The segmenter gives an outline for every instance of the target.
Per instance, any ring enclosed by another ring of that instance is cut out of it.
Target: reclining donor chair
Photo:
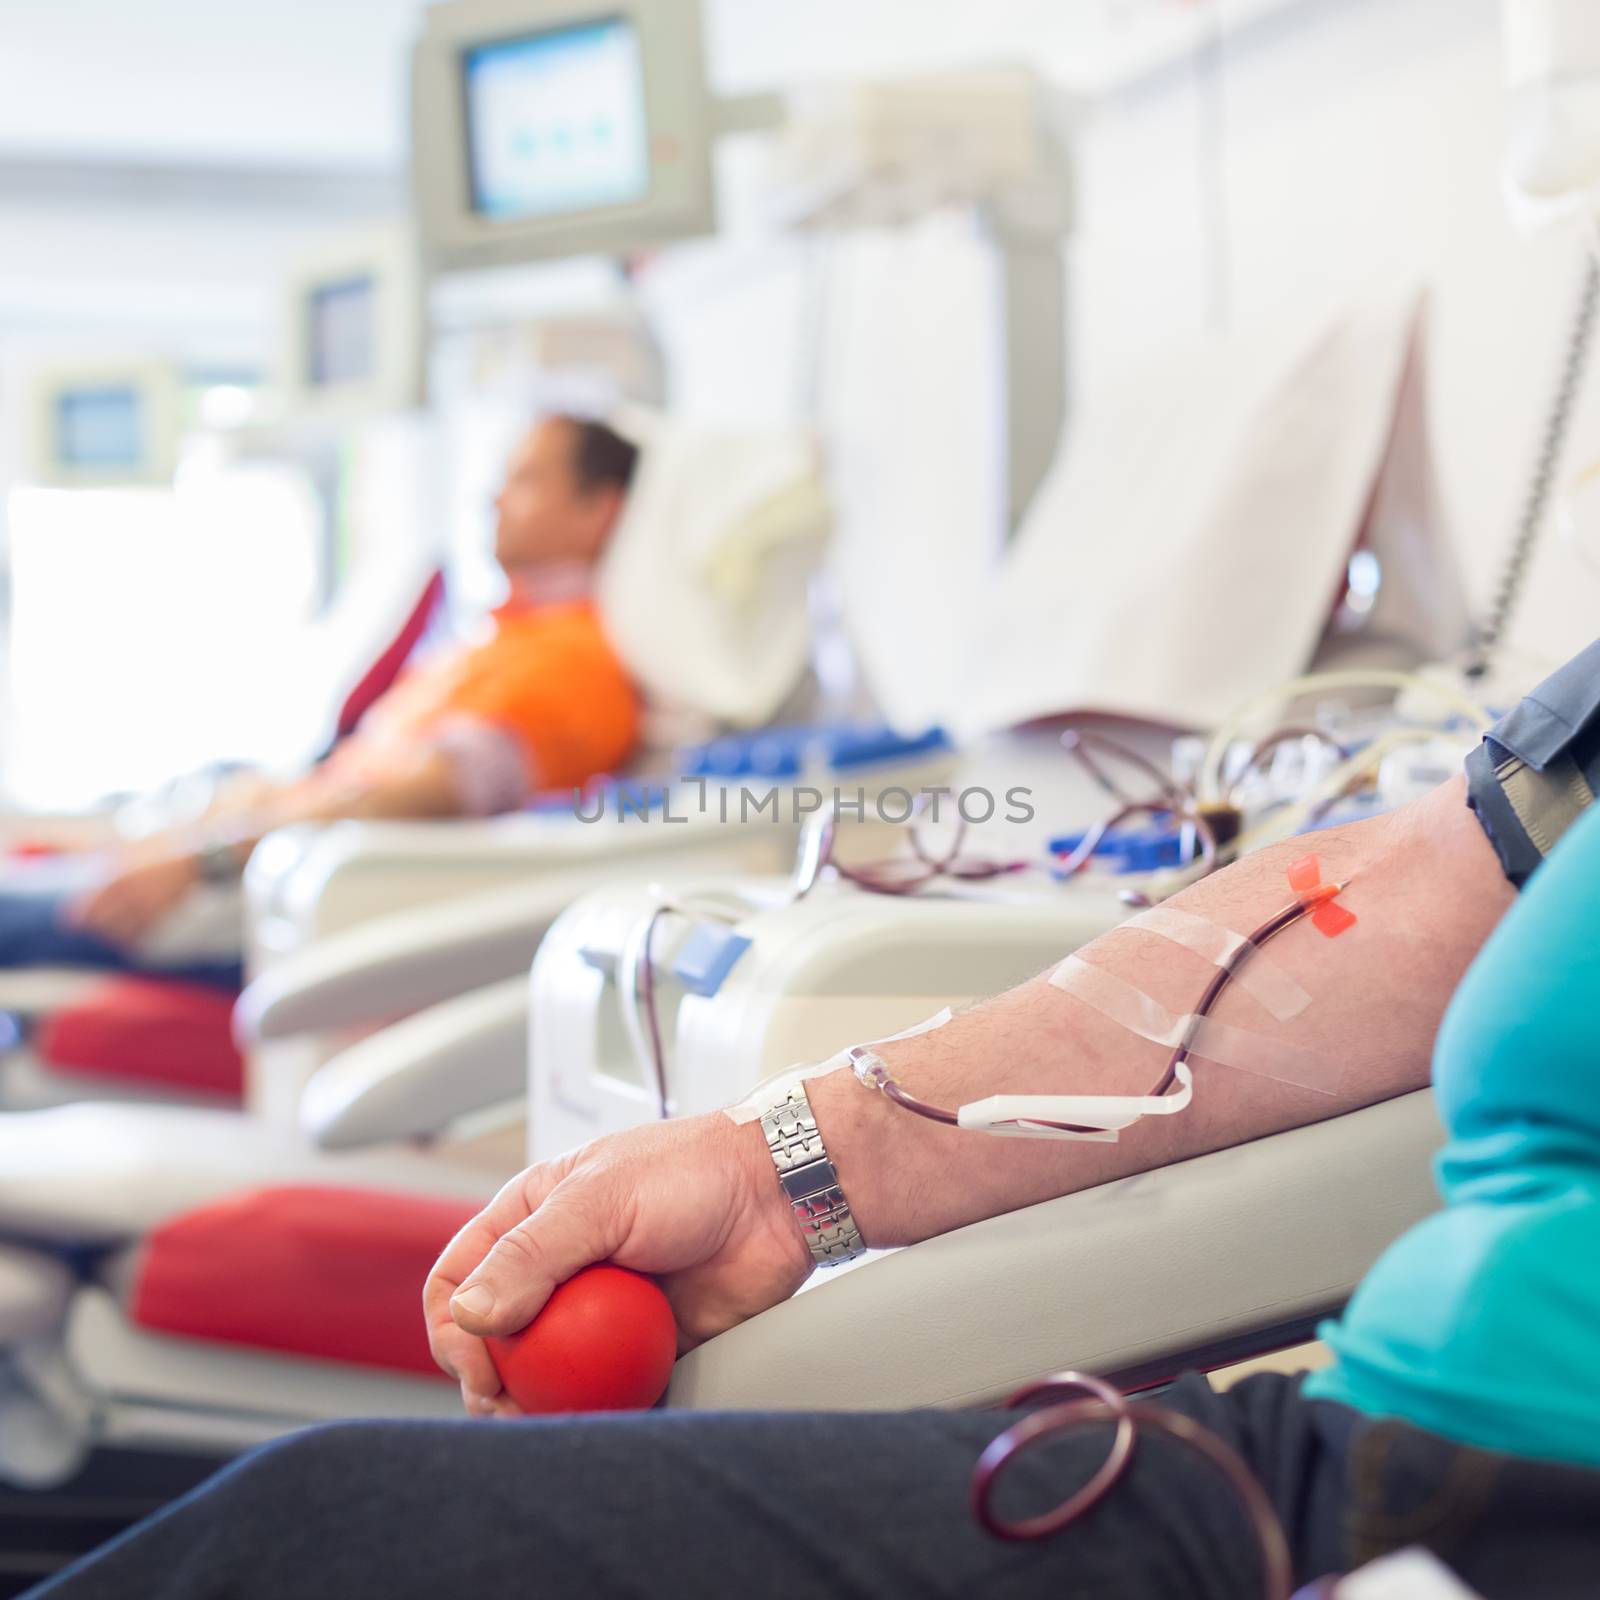
[[[514,882],[532,883],[557,906],[620,871],[645,869],[656,856],[679,859],[687,870],[778,870],[792,852],[792,839],[766,817],[742,827],[696,811],[669,825],[635,804],[670,752],[659,743],[731,725],[760,727],[792,697],[805,673],[810,636],[805,588],[827,535],[829,514],[810,444],[797,436],[725,436],[687,430],[632,412],[620,419],[644,445],[638,475],[602,573],[601,601],[606,621],[646,697],[648,734],[657,742],[638,759],[639,787],[614,790],[602,824],[577,822],[569,795],[553,796],[522,814],[486,822],[344,825],[282,830],[256,852],[245,881],[248,967],[259,974],[331,934],[378,915]],[[37,1049],[14,1049],[0,1063],[0,1106],[23,1108],[85,1098],[167,1098],[214,1106],[244,1097],[253,1109],[271,1109],[273,1086],[282,1085],[278,1110],[292,1110],[301,1085],[327,1051],[324,1041],[301,1041],[247,1067],[206,995],[145,979],[107,982],[104,975],[26,971],[0,975],[0,1003],[26,1019]],[[394,677],[420,631],[421,602],[393,646],[353,694],[339,725],[343,731]],[[236,900],[206,916],[225,933],[240,922]],[[437,579],[423,601],[438,602]]]

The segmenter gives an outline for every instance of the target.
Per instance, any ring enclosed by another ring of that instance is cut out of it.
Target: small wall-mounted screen
[[[377,312],[377,288],[371,276],[358,276],[318,286],[308,296],[307,326],[309,343],[307,373],[310,385],[317,388],[369,382],[376,376]]]
[[[650,190],[650,160],[643,71],[638,33],[631,21],[618,17],[473,47],[463,54],[472,206],[482,217],[507,222],[622,205],[645,199]]]
[[[141,466],[146,450],[144,400],[138,389],[130,385],[105,385],[59,392],[55,400],[55,457],[60,466],[96,470],[136,470]]]

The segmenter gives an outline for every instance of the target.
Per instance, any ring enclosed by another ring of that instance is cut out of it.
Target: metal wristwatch
[[[224,885],[235,883],[242,877],[243,865],[239,858],[237,843],[226,840],[215,840],[204,845],[195,853],[199,875],[202,881],[209,884]]]
[[[796,1085],[760,1119],[780,1184],[788,1198],[816,1264],[824,1267],[842,1264],[865,1254],[866,1247],[855,1223],[816,1124],[803,1083]]]

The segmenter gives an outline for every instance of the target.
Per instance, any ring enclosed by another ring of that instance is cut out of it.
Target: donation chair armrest
[[[407,1015],[503,979],[526,974],[546,930],[571,900],[570,886],[560,873],[547,878],[381,917],[321,940],[272,964],[246,988],[235,1011],[235,1031],[241,1043],[280,1040],[308,1032],[354,1027]]]
[[[106,982],[108,974],[105,970],[85,967],[26,967],[0,970],[0,1009],[31,1021],[76,1004]]]
[[[332,1154],[309,1147],[298,1129],[275,1127],[238,1111],[167,1105],[82,1103],[0,1115],[0,1238],[97,1247],[132,1240],[169,1219],[224,1195],[253,1187],[312,1181],[414,1193],[456,1195],[487,1202],[507,1174],[454,1158],[448,1152],[397,1145]]]
[[[117,811],[114,806],[87,812],[40,812],[0,805],[0,853],[20,845],[47,849],[88,850],[114,847],[123,841],[117,827]]]
[[[517,814],[484,820],[382,821],[345,820],[323,825],[295,825],[270,834],[253,853],[244,878],[256,947],[274,952],[301,945],[309,938],[323,938],[376,918],[499,889],[542,873],[576,848],[600,848],[603,832],[561,819]]]
[[[284,829],[264,840],[252,857],[245,879],[255,943],[259,950],[281,952],[309,938],[322,938],[372,918],[521,883],[565,883],[568,901],[601,882],[620,876],[650,876],[659,861],[670,860],[673,872],[786,872],[793,858],[793,830],[765,820],[724,824],[714,807],[678,818],[676,824],[633,818],[623,825],[615,813],[589,826],[564,813],[520,813],[484,821],[380,822],[343,821],[314,829]]]
[[[461,1417],[459,1389],[442,1380],[337,1361],[319,1360],[245,1346],[148,1331],[133,1323],[116,1295],[103,1287],[89,1286],[78,1291],[67,1313],[66,1351],[87,1397],[114,1439],[135,1446],[194,1450],[220,1446],[229,1453],[306,1424],[334,1419],[420,1417],[452,1420]],[[166,1421],[162,1428],[150,1429],[151,1414]]]
[[[438,1133],[463,1116],[517,1099],[526,1094],[530,992],[525,975],[434,1005],[351,1046],[323,1066],[310,1081],[301,1099],[301,1126],[323,1149],[345,1149]]]
[[[993,1218],[851,1268],[698,1348],[677,1363],[668,1403],[688,1409],[879,1409],[984,1405],[1053,1370],[1086,1369],[1131,1385],[1297,1342],[1343,1304],[1382,1249],[1437,1206],[1429,1159],[1443,1140],[1430,1092],[1417,1092],[1338,1117]]]

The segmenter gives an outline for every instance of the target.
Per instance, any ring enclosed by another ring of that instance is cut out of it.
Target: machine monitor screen
[[[470,189],[474,212],[492,221],[509,222],[623,205],[645,199],[651,180],[643,67],[638,32],[631,21],[616,17],[471,47],[463,53]]]
[[[64,390],[55,397],[55,458],[62,467],[96,470],[136,470],[144,463],[145,433],[142,396],[135,386],[119,384]]]
[[[372,277],[363,275],[315,286],[308,295],[307,328],[309,347],[306,372],[311,387],[319,388],[367,382],[375,375],[377,352],[377,285]]]

